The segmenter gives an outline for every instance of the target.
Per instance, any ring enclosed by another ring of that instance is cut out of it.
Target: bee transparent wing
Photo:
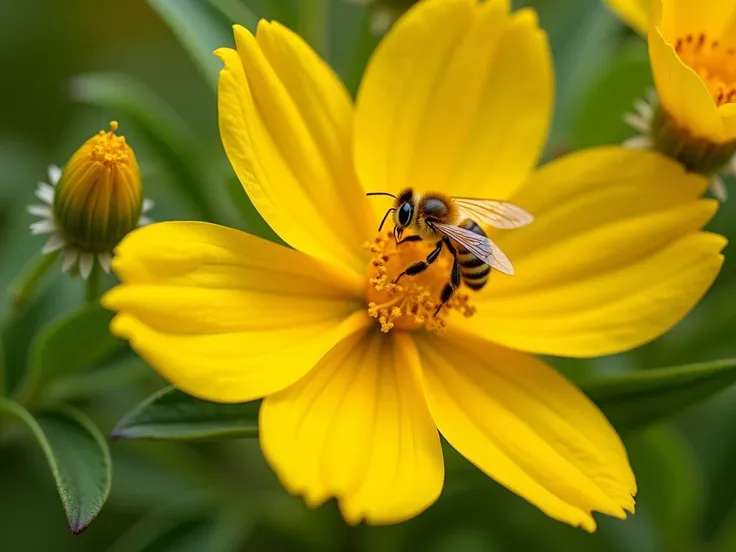
[[[431,227],[435,228],[444,235],[462,246],[479,259],[493,268],[508,275],[514,275],[515,271],[510,261],[497,245],[488,238],[457,226],[437,223],[433,223]]]
[[[464,218],[469,218],[479,223],[484,223],[497,228],[506,229],[518,228],[530,224],[533,220],[533,216],[522,208],[512,203],[503,201],[483,199],[465,198],[453,198],[455,204],[459,207]]]

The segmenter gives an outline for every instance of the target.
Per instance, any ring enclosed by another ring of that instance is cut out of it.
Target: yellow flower
[[[649,28],[649,45],[652,67],[661,104],[678,125],[688,131],[692,136],[714,144],[727,144],[736,142],[736,3],[719,0],[705,0],[698,2],[687,0],[652,0]]]
[[[604,0],[611,10],[630,26],[644,37],[648,32],[649,10],[650,0]]]
[[[366,71],[356,106],[329,67],[296,35],[277,23],[260,22],[256,36],[236,25],[236,48],[216,51],[224,63],[218,88],[221,137],[232,165],[259,212],[291,249],[213,224],[180,222],[157,224],[130,234],[119,246],[113,266],[123,283],[104,298],[104,305],[118,312],[111,327],[177,388],[201,398],[227,403],[263,399],[259,421],[262,452],[287,488],[315,506],[335,496],[347,522],[395,523],[420,513],[436,500],[443,486],[443,460],[439,434],[480,469],[554,518],[590,531],[596,528],[592,510],[621,518],[634,509],[635,480],[622,443],[603,415],[580,391],[532,353],[585,357],[620,352],[655,338],[677,323],[703,295],[719,271],[725,239],[699,230],[715,212],[716,202],[699,198],[707,182],[658,154],[609,147],[575,154],[532,173],[546,138],[553,102],[553,78],[548,43],[531,9],[510,13],[506,0],[437,0],[420,2],[397,22],[378,47]],[[398,288],[388,285],[398,272],[429,251],[430,244],[409,241],[399,248],[376,229],[387,206],[380,198],[365,198],[366,191],[396,191],[408,185],[458,196],[511,198],[536,216],[535,223],[522,229],[490,233],[515,264],[516,277],[494,273],[482,293],[464,292],[434,319],[432,313],[449,270],[436,265]]]
[[[706,174],[720,172],[731,159],[736,149],[736,3],[719,0],[651,0],[607,0],[615,12],[638,30],[647,29],[650,56],[659,102],[662,108],[654,120],[644,122],[645,128],[651,122],[650,136],[654,147],[684,163],[688,168]]]
[[[136,227],[150,222],[143,214],[152,208],[152,203],[144,200],[139,168],[133,150],[123,136],[117,136],[118,122],[112,121],[108,132],[102,131],[88,139],[72,156],[63,170],[56,167],[49,167],[49,183],[40,183],[35,195],[47,205],[29,205],[28,212],[42,218],[30,226],[32,234],[52,234],[42,251],[47,254],[62,250],[62,268],[66,271],[79,264],[79,273],[85,279],[90,275],[96,258],[104,271],[109,272],[112,250],[124,236]]]

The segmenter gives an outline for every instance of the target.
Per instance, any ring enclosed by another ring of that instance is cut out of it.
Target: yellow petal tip
[[[230,48],[222,47],[213,51],[213,54],[218,58],[224,63],[226,62],[225,58],[231,50]]]
[[[129,317],[124,315],[118,315],[113,318],[110,324],[110,333],[114,335],[123,339],[130,340],[131,336],[131,326],[129,323]]]

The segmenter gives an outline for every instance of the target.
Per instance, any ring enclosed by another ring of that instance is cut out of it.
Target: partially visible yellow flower
[[[219,82],[219,124],[226,153],[255,207],[291,249],[213,224],[180,222],[157,224],[131,233],[117,248],[113,266],[123,283],[102,299],[117,314],[111,328],[175,386],[192,395],[219,402],[240,402],[263,398],[259,422],[262,451],[284,485],[314,507],[335,496],[347,522],[395,523],[419,514],[442,492],[444,473],[440,434],[477,467],[555,519],[592,531],[596,528],[593,510],[621,518],[634,509],[635,480],[621,441],[603,415],[580,391],[532,353],[585,357],[621,352],[657,337],[677,323],[704,294],[720,270],[724,238],[700,230],[717,209],[716,201],[701,199],[707,181],[658,154],[613,147],[577,153],[534,171],[548,133],[553,101],[553,74],[547,39],[529,8],[511,14],[507,0],[427,0],[420,2],[397,21],[377,49],[367,69],[355,107],[336,75],[298,36],[277,23],[260,22],[256,35],[235,26],[236,48],[216,51],[224,63]],[[460,196],[512,199],[537,217],[530,227],[490,234],[514,262],[516,277],[494,273],[481,293],[461,289],[451,304],[432,316],[450,272],[447,256],[419,276],[391,284],[399,272],[428,253],[433,244],[411,241],[397,247],[388,233],[375,231],[387,204],[365,198],[366,191],[396,191],[408,186]]]
[[[736,2],[719,0],[607,0],[615,12],[640,31],[645,27],[648,36],[650,57],[658,98],[650,104],[639,102],[636,113],[628,116],[629,123],[643,134],[628,143],[636,147],[650,147],[676,159],[688,168],[712,178],[711,188],[717,197],[725,199],[725,188],[721,174],[736,174],[736,51]]]
[[[658,93],[663,108],[676,124],[696,138],[715,145],[730,145],[736,149],[736,2],[721,0],[652,0],[649,27],[649,46],[651,62]]]
[[[45,255],[63,249],[62,268],[66,271],[78,264],[80,275],[86,279],[91,272],[96,258],[105,271],[109,271],[112,250],[126,234],[138,226],[149,222],[141,213],[153,207],[150,202],[144,201],[139,169],[134,153],[124,137],[116,135],[118,123],[112,120],[110,132],[101,131],[86,141],[72,156],[63,170],[54,167],[49,169],[49,184],[41,182],[35,195],[49,206],[35,205],[29,207],[29,212],[43,219],[31,225],[32,234],[50,233],[51,237],[42,250]]]
[[[650,0],[604,0],[611,10],[621,18],[625,22],[643,36],[646,36],[648,32],[649,10]]]

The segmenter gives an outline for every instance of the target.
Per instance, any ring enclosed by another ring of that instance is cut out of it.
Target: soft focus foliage
[[[592,535],[556,522],[493,482],[446,446],[445,490],[438,503],[413,521],[390,527],[347,527],[332,502],[313,512],[287,493],[266,465],[257,443],[254,405],[212,405],[171,390],[121,342],[108,337],[106,311],[84,305],[82,282],[62,275],[57,264],[22,309],[13,309],[8,294],[0,296],[0,393],[11,392],[18,403],[0,398],[0,551],[147,551],[330,550],[465,552],[527,550],[550,552],[730,552],[736,548],[736,389],[726,390],[736,379],[733,361],[708,362],[736,356],[736,263],[727,250],[724,268],[714,287],[692,314],[663,338],[629,353],[592,360],[546,359],[591,396],[623,436],[638,481],[637,514],[626,521],[598,518],[599,531]],[[49,164],[65,162],[84,139],[116,118],[136,153],[146,194],[157,203],[153,219],[215,221],[278,241],[249,202],[228,163],[217,130],[216,78],[222,62],[208,52],[233,44],[231,22],[255,29],[255,16],[276,19],[303,35],[329,62],[354,94],[375,43],[372,16],[363,3],[347,0],[160,0],[112,2],[38,0],[0,3],[0,66],[4,84],[0,112],[0,289],[16,289],[24,275],[35,273],[34,257],[44,241],[27,233],[32,217],[24,210]],[[553,132],[544,157],[548,160],[578,148],[618,143],[632,134],[621,117],[652,83],[646,41],[619,21],[600,0],[517,0],[514,7],[535,6],[552,43],[557,85]],[[707,229],[731,237],[736,235],[736,203],[725,203]],[[79,537],[68,530],[81,530],[97,514],[95,521]],[[153,442],[126,440],[132,436],[161,440]],[[707,362],[673,370],[655,369]]]

